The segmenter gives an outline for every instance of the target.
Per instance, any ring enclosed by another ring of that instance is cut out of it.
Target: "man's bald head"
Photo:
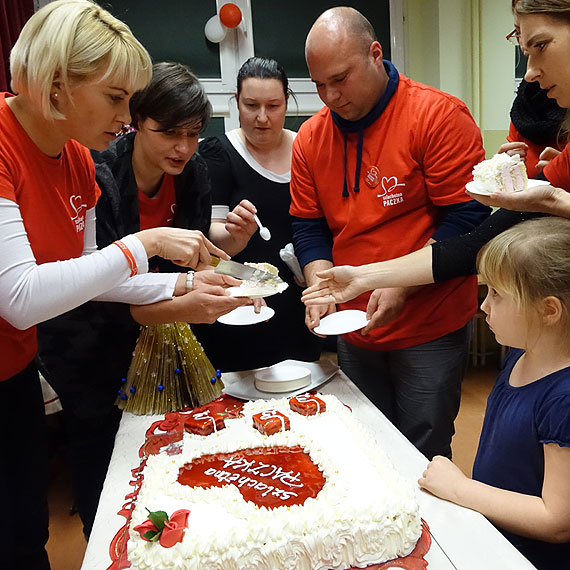
[[[363,54],[367,53],[372,42],[377,41],[375,32],[369,21],[358,11],[350,7],[343,6],[332,8],[327,10],[319,16],[311,28],[307,37],[305,48],[306,54],[311,50],[313,44],[319,44],[323,42],[331,42],[336,45],[343,44],[348,44],[353,45],[355,49],[362,49]]]
[[[316,87],[320,98],[330,109],[346,120],[355,121],[363,117],[369,112],[384,93],[388,80],[388,75],[383,63],[382,48],[369,21],[357,10],[347,7],[337,7],[325,11],[316,21],[309,32],[306,43],[305,54],[310,76]]]

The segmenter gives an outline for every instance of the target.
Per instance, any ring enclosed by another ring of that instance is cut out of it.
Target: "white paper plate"
[[[470,181],[465,185],[466,190],[473,194],[481,195],[486,196],[490,196],[492,193],[484,189],[478,182],[474,181]],[[529,179],[527,189],[528,189],[540,186],[548,186],[551,184],[548,182],[543,180]]]
[[[262,298],[270,296],[282,292],[288,288],[288,283],[285,282],[279,283],[277,287],[273,286],[264,286],[248,287],[245,282],[238,287],[230,287],[226,290],[230,293],[230,296],[237,297]]]
[[[266,306],[261,307],[260,313],[256,313],[252,305],[246,306],[238,307],[230,312],[221,316],[217,319],[220,323],[228,325],[251,325],[266,321],[272,317],[276,312],[271,308]]]
[[[365,311],[357,310],[346,310],[333,313],[322,318],[319,325],[313,329],[316,333],[324,335],[337,335],[355,331],[364,328],[368,322]]]
[[[311,376],[311,380],[308,386],[293,391],[279,394],[279,397],[291,397],[317,388],[332,378],[340,368],[328,359],[324,358],[317,362],[306,362],[290,359],[286,360],[274,365],[274,367],[283,365],[300,366],[309,369]],[[268,368],[263,368],[254,370],[223,374],[223,379],[227,376],[238,377],[235,381],[225,386],[223,392],[234,397],[246,400],[271,399],[275,397],[275,394],[270,393],[258,390],[255,386],[255,373]]]
[[[254,373],[255,383],[256,388],[261,391],[271,393],[283,393],[305,388],[310,384],[311,378],[311,371],[305,366],[296,366],[279,364],[259,371]]]

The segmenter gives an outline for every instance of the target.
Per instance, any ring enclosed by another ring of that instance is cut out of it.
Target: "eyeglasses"
[[[516,46],[520,46],[520,32],[516,29],[513,30],[513,31],[509,33],[506,37],[507,41]]]

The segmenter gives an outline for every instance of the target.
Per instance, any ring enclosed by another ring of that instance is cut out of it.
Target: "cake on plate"
[[[473,178],[483,191],[491,193],[498,191],[511,192],[519,191],[525,189],[528,185],[528,178],[525,165],[518,154],[510,156],[506,153],[500,153],[494,155],[491,159],[485,160],[478,164],[473,169]]]
[[[184,430],[167,445],[159,444],[145,460],[130,522],[127,555],[133,570],[199,569],[226,570],[344,570],[355,567],[361,568],[410,554],[422,533],[415,486],[397,472],[378,444],[354,417],[351,411],[334,396],[308,393],[296,397],[253,401],[245,404],[238,418],[205,410],[190,412],[183,420]],[[167,417],[160,429],[167,430],[175,424]]]
[[[244,280],[242,284],[238,287],[230,287],[228,290],[232,296],[246,296],[252,298],[260,298],[283,292],[289,285],[278,276],[278,268],[271,264],[264,262],[257,263],[251,262],[244,262],[245,265],[261,271],[256,271],[251,278]]]

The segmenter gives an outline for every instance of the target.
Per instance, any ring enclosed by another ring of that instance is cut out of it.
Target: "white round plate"
[[[478,182],[474,181],[470,181],[465,186],[466,190],[473,194],[481,195],[485,196],[489,196],[493,194],[483,189]],[[549,182],[542,180],[533,179],[529,179],[527,189],[528,189],[540,186],[548,186],[551,184]]]
[[[238,287],[230,287],[226,290],[230,292],[230,296],[237,297],[262,298],[282,292],[288,288],[288,284],[285,282],[278,283],[277,287],[273,285],[266,286],[260,285],[253,287],[248,287],[245,282]]]
[[[343,334],[361,329],[366,326],[368,322],[365,311],[357,310],[345,310],[333,313],[321,319],[319,325],[313,329],[316,333],[324,335],[332,335]]]
[[[266,321],[272,317],[276,312],[271,308],[266,306],[261,307],[260,313],[255,313],[253,305],[246,306],[238,307],[230,312],[218,318],[218,322],[228,325],[251,325]]]
[[[275,365],[265,369],[254,373],[256,389],[266,392],[277,393],[289,392],[293,390],[301,389],[309,385],[311,381],[311,372],[307,367],[286,365]]]

